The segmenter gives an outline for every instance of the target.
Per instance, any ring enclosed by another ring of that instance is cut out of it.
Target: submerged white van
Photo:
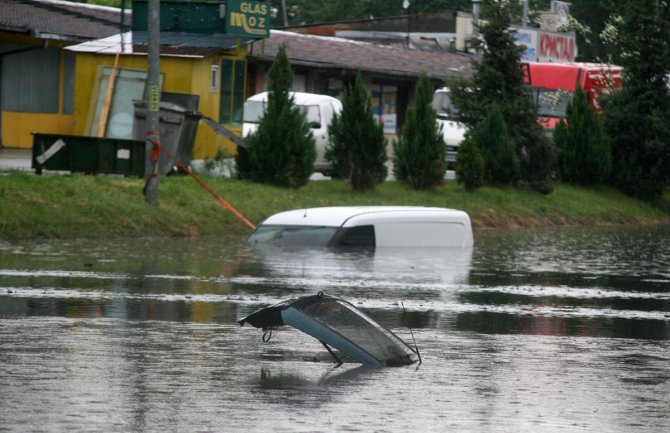
[[[330,142],[328,131],[328,127],[332,122],[334,115],[342,112],[342,103],[336,98],[326,95],[297,92],[289,93],[294,99],[294,104],[303,112],[310,127],[316,142],[316,152],[315,171],[327,174],[331,165],[325,160],[325,152]],[[263,92],[252,96],[245,101],[244,110],[243,138],[255,132],[259,123],[265,112],[265,107],[268,97],[268,92]]]
[[[474,245],[470,217],[463,211],[444,208],[409,206],[350,206],[348,207],[324,207],[293,210],[279,213],[267,218],[250,236],[247,241],[251,246],[264,245],[319,247],[358,246],[369,247],[434,247],[469,248]]]

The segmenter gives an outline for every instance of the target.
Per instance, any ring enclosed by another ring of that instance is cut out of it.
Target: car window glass
[[[346,246],[375,246],[375,231],[373,225],[367,225],[365,226],[359,226],[347,228],[339,241],[339,245]]]
[[[326,247],[337,230],[335,227],[315,226],[259,226],[248,239],[248,243],[252,245],[263,244],[286,245],[301,245],[319,247]]]
[[[320,110],[318,105],[300,105],[299,108],[305,116],[307,122],[311,124],[321,124]]]
[[[265,103],[262,101],[246,101],[244,105],[244,123],[259,123],[264,114],[265,108]]]

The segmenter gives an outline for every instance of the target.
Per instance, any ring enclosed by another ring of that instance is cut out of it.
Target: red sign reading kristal
[[[539,36],[539,51],[538,60],[541,62],[569,62],[574,61],[576,54],[576,44],[574,34],[561,34],[541,32]]]

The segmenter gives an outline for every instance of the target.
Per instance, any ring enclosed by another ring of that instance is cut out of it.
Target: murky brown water
[[[193,241],[52,242],[0,245],[0,431],[107,431],[352,432],[670,432],[670,227],[647,227],[526,231],[477,233],[475,250],[466,254],[433,250],[405,250],[368,252],[298,251],[250,251],[239,237]],[[350,363],[335,369],[320,343],[293,329],[276,331],[270,343],[262,343],[260,333],[235,321],[265,304],[320,291],[348,299],[409,342],[411,326],[424,361],[422,366],[371,370]]]

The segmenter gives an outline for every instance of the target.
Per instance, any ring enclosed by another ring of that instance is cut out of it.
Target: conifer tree
[[[561,179],[570,182],[585,184],[595,184],[604,182],[609,178],[612,162],[611,148],[602,125],[602,121],[596,112],[591,108],[587,94],[578,86],[572,99],[569,103],[566,112],[566,118],[561,120],[557,125],[554,132],[554,142],[559,152],[558,161]]]
[[[516,152],[520,162],[520,177],[539,192],[550,192],[548,185],[553,159],[550,142],[537,121],[537,111],[524,80],[523,71],[520,64],[523,48],[517,45],[510,30],[511,20],[509,2],[502,0],[484,0],[485,24],[480,25],[479,30],[484,42],[481,58],[473,60],[474,73],[471,80],[454,82],[451,87],[452,100],[459,111],[459,120],[472,129],[482,123],[494,102],[499,105],[510,136],[516,145]]]
[[[326,150],[325,158],[332,163],[333,176],[343,178],[356,190],[372,189],[379,183],[384,181],[387,175],[386,158],[386,140],[383,133],[383,128],[374,118],[371,101],[363,83],[360,71],[356,75],[354,83],[345,87],[342,98],[343,106],[342,112],[335,116],[329,128],[329,133],[331,144]]]
[[[457,183],[463,184],[466,190],[473,191],[481,186],[484,181],[485,163],[477,144],[470,134],[466,134],[464,139],[459,146],[457,156],[455,169],[457,178]]]
[[[494,185],[508,185],[517,183],[519,175],[519,161],[516,154],[516,147],[507,130],[507,126],[497,103],[494,101],[484,121],[475,128],[471,133],[472,137],[481,153],[484,161],[484,176],[486,183]]]
[[[611,138],[613,158],[611,177],[613,184],[627,194],[653,200],[662,196],[670,178],[670,93],[667,86],[667,68],[670,63],[670,5],[667,1],[641,0],[622,2],[623,15],[612,22],[611,30],[615,30],[611,42],[617,49],[611,51],[618,53],[619,57],[614,59],[623,69],[623,88],[619,91],[608,95],[604,109],[606,134]]]
[[[397,179],[408,183],[417,189],[432,188],[443,183],[446,170],[446,145],[443,139],[441,128],[437,123],[436,113],[431,104],[434,90],[427,74],[422,73],[417,86],[414,102],[407,109],[406,120],[394,145],[394,174]]]
[[[269,72],[268,95],[267,106],[256,131],[246,138],[249,148],[238,148],[236,162],[239,177],[257,182],[297,188],[307,183],[314,170],[314,164],[316,157],[316,147],[315,140],[303,113],[295,106],[290,91],[293,80],[293,72],[286,53],[286,46],[282,45]]]

